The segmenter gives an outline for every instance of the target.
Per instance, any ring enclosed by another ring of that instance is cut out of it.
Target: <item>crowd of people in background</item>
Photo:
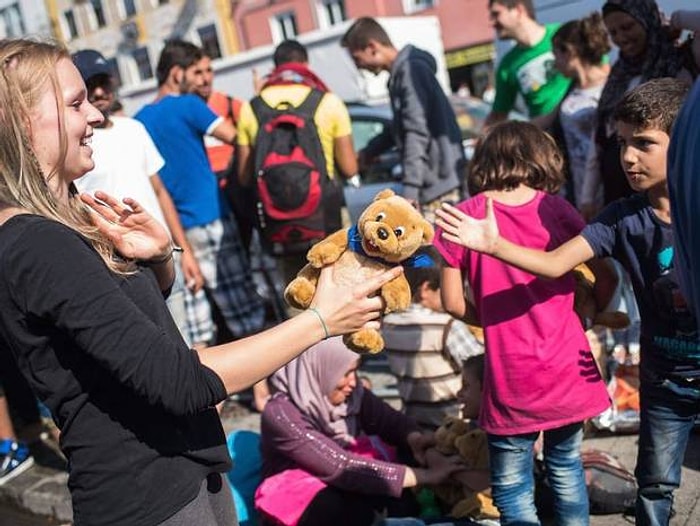
[[[0,390],[0,486],[29,469],[35,463],[27,442],[19,439],[9,409],[27,429],[46,415],[68,470],[75,525],[237,525],[231,493],[223,475],[232,468],[218,411],[230,394],[252,388],[254,409],[261,413],[261,475],[253,503],[262,526],[368,525],[424,525],[426,507],[415,490],[435,487],[489,494],[501,525],[539,524],[533,474],[536,456],[542,455],[558,525],[588,525],[589,503],[580,451],[586,422],[611,408],[607,372],[593,352],[573,307],[576,283],[570,270],[585,262],[594,275],[596,308],[628,313],[630,328],[611,333],[605,355],[639,368],[641,402],[635,516],[639,525],[668,524],[689,434],[700,414],[699,248],[694,218],[697,199],[700,11],[676,11],[666,18],[654,0],[608,0],[597,13],[563,23],[540,24],[532,0],[488,0],[489,16],[497,38],[514,41],[495,69],[491,111],[468,164],[455,114],[436,77],[436,59],[411,44],[398,49],[379,22],[366,16],[352,23],[340,42],[359,70],[389,73],[388,94],[393,113],[392,134],[356,153],[348,108],[313,69],[306,48],[296,40],[283,41],[274,52],[274,69],[256,80],[256,95],[250,102],[216,90],[212,59],[197,45],[179,39],[165,42],[157,66],[158,94],[132,117],[123,116],[109,64],[99,52],[21,39],[0,39]],[[391,269],[353,289],[335,282],[326,268],[309,310],[279,312],[273,321],[250,270],[252,253],[261,251],[273,260],[278,282],[287,283],[303,268],[312,239],[280,253],[265,233],[261,175],[273,118],[305,117],[308,103],[324,198],[317,205],[325,220],[320,238],[341,227],[341,188],[391,143],[400,152],[402,193],[437,229],[433,247],[420,249],[429,264],[421,268]],[[411,287],[411,307],[381,320],[388,365],[397,378],[401,410],[392,408],[358,380],[361,357],[347,349],[339,336],[364,326],[379,327],[380,298],[373,292],[403,271]],[[478,469],[436,451],[436,432],[447,418],[466,420],[487,438],[489,470]],[[475,511],[456,517],[443,508],[431,524],[494,524]],[[531,122],[509,121],[509,113],[520,104]]]

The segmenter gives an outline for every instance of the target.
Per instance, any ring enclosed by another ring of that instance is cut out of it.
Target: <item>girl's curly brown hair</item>
[[[521,184],[550,193],[557,193],[564,180],[562,155],[553,138],[529,122],[509,121],[493,126],[477,141],[469,169],[468,188],[472,195],[489,190],[508,190],[515,189]]]

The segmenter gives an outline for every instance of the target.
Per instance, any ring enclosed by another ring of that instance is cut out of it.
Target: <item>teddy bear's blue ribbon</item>
[[[348,229],[348,249],[370,259],[389,265],[395,265],[396,263],[387,261],[379,257],[373,256],[369,256],[364,250],[362,246],[362,238],[356,225],[354,225]],[[415,254],[400,262],[401,265],[406,268],[418,268],[431,267],[435,266],[435,263],[431,257],[424,253],[419,254]]]

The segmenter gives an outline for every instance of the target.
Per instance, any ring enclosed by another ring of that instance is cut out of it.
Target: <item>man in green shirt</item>
[[[555,109],[568,90],[570,80],[559,73],[554,66],[554,57],[552,51],[552,37],[558,28],[558,24],[541,25],[535,19],[534,7],[531,0],[490,0],[489,5],[490,20],[500,40],[513,39],[517,44],[504,55],[496,71],[496,94],[491,112],[485,124],[492,125],[505,119],[513,108],[518,93],[522,96],[531,118],[548,113]]]

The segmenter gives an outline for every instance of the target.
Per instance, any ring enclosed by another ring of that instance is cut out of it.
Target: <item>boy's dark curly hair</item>
[[[673,78],[657,78],[646,82],[629,91],[618,104],[613,114],[614,120],[629,124],[639,129],[655,129],[663,131],[670,135],[674,123],[690,87],[685,81]]]

